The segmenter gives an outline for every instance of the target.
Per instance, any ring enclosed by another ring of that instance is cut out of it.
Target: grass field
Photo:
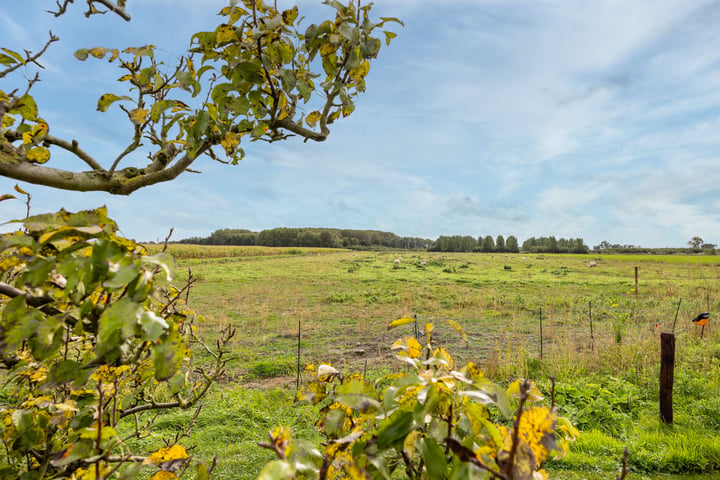
[[[507,382],[519,377],[531,377],[549,392],[551,375],[557,383],[558,406],[584,431],[567,460],[550,466],[555,478],[610,478],[625,445],[631,449],[631,466],[636,473],[703,473],[705,477],[720,470],[720,341],[714,314],[703,332],[689,320],[701,311],[717,312],[720,302],[718,256],[537,255],[465,254],[222,247],[171,246],[181,272],[189,269],[198,279],[191,296],[191,307],[204,315],[203,333],[210,338],[228,322],[238,328],[228,374],[209,399],[196,437],[203,446],[198,454],[210,454],[214,429],[228,427],[227,396],[250,410],[249,417],[266,419],[233,435],[236,441],[219,462],[218,478],[254,478],[265,456],[253,446],[273,424],[290,423],[313,438],[312,423],[290,404],[295,385],[299,327],[301,332],[300,353],[302,365],[326,361],[345,371],[354,371],[371,376],[401,367],[389,347],[396,338],[415,334],[412,324],[388,331],[388,323],[403,315],[416,315],[421,328],[425,322],[435,323],[439,343],[449,348],[459,361],[475,361],[496,381]],[[677,337],[676,419],[673,427],[657,421],[659,334],[673,329]],[[459,322],[468,334],[465,342],[446,321]],[[271,396],[278,411],[270,413],[264,395]],[[639,274],[635,293],[635,268]],[[248,432],[258,436],[248,441]]]

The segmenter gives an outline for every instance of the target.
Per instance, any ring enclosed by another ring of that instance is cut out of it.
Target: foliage
[[[212,232],[209,237],[182,239],[179,243],[207,245],[257,245],[275,247],[283,246],[314,247],[343,247],[357,249],[365,247],[416,248],[425,248],[432,242],[427,239],[408,237],[400,237],[392,233],[370,230],[359,230],[324,228],[275,228],[255,232],[243,229],[222,229]]]
[[[192,277],[183,287],[161,287],[174,279],[173,259],[164,252],[149,257],[142,246],[120,236],[114,223],[102,208],[73,214],[64,211],[25,218],[24,229],[3,235],[0,241],[0,289],[2,293],[0,325],[0,359],[5,382],[3,399],[0,403],[0,427],[5,453],[0,459],[1,478],[133,478],[144,464],[156,469],[155,480],[177,478],[190,466],[188,451],[178,443],[188,430],[177,431],[159,451],[133,451],[132,442],[149,434],[157,411],[195,406],[213,382],[224,371],[225,345],[234,332],[230,329],[223,332],[214,351],[203,345],[212,355],[211,365],[199,365],[194,362],[190,344],[202,342],[196,335],[195,314],[186,307]],[[197,479],[207,478],[209,467],[198,463],[196,471]],[[132,420],[129,433],[119,434],[119,423]]]
[[[370,19],[371,4],[362,6],[352,0],[345,5],[335,0],[324,1],[334,10],[334,19],[300,28],[302,19],[296,6],[283,11],[260,0],[233,1],[219,12],[222,22],[214,30],[196,33],[191,38],[189,51],[172,67],[157,59],[155,45],[142,45],[123,49],[99,47],[78,49],[74,54],[77,59],[105,59],[120,68],[123,91],[103,93],[97,101],[97,111],[104,112],[116,105],[126,114],[129,133],[126,146],[105,166],[82,148],[81,141],[57,138],[32,95],[32,88],[40,78],[38,60],[58,37],[52,35],[43,48],[34,54],[29,48],[22,54],[3,47],[0,57],[0,79],[18,73],[15,85],[0,92],[0,175],[68,190],[96,190],[125,195],[145,186],[174,179],[189,168],[197,158],[206,155],[220,162],[236,164],[243,158],[242,140],[261,140],[272,142],[294,135],[317,141],[324,141],[330,133],[329,124],[354,112],[356,96],[365,90],[365,79],[370,70],[370,61],[377,57],[382,43],[380,34],[388,45],[395,34],[384,29],[387,23],[402,21],[394,18]],[[61,150],[82,161],[91,171],[73,172],[47,167],[52,153]],[[102,6],[128,20],[125,0],[90,0],[87,16],[104,12]],[[119,166],[139,152],[143,144],[150,147],[144,153],[150,160],[143,168]],[[56,16],[65,14],[71,1],[58,2]]]
[[[548,237],[540,237],[538,238],[532,237],[524,241],[522,247],[522,251],[530,253],[577,253],[581,254],[590,252],[588,248],[584,243],[582,238],[557,239],[553,236]]]
[[[357,375],[344,375],[331,365],[309,366],[313,377],[305,389],[298,393],[298,399],[308,401],[320,408],[316,426],[325,438],[322,451],[292,436],[290,429],[279,427],[270,432],[270,441],[261,445],[275,452],[278,459],[266,465],[260,474],[260,479],[301,478],[391,478],[399,471],[411,479],[462,478],[484,478],[489,474],[497,478],[521,480],[532,479],[542,472],[541,465],[553,455],[567,451],[567,443],[579,434],[566,419],[557,417],[554,409],[526,404],[543,400],[534,384],[526,380],[516,381],[505,389],[489,381],[472,362],[456,370],[453,359],[446,349],[432,345],[433,324],[425,324],[426,345],[421,345],[414,336],[399,340],[393,346],[398,358],[407,363],[410,372],[403,374],[391,374],[370,383]],[[396,326],[413,321],[413,317],[404,317],[390,325]],[[511,410],[512,397],[517,398],[514,416]]]

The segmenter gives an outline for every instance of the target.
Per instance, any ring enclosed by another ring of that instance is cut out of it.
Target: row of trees
[[[202,238],[196,237],[180,240],[181,243],[212,245],[248,245],[297,247],[333,247],[356,248],[381,247],[409,249],[426,249],[433,242],[428,239],[412,237],[401,237],[393,233],[371,230],[362,230],[319,228],[275,228],[255,232],[243,229],[222,229],[214,231],[209,237]]]
[[[589,249],[581,238],[533,237],[524,241],[521,249],[517,238],[511,235],[506,238],[501,234],[494,238],[489,235],[476,238],[468,235],[439,236],[435,241],[414,237],[401,237],[393,233],[373,230],[360,230],[321,228],[275,228],[255,232],[245,229],[223,229],[217,230],[207,237],[193,237],[179,241],[179,243],[208,245],[253,245],[277,247],[325,247],[364,248],[381,247],[407,249],[424,249],[441,252],[480,252],[517,253],[521,251],[532,253],[588,253]]]
[[[441,236],[429,247],[429,251],[455,252],[470,252],[474,251],[487,252],[505,252],[516,253],[520,251],[517,238],[511,235],[506,240],[502,235],[498,235],[495,240],[490,234],[484,237],[480,236],[476,239],[471,236],[464,236],[456,235],[454,236]]]
[[[561,238],[558,239],[553,236],[536,238],[532,237],[524,241],[522,246],[522,250],[529,253],[578,253],[580,254],[589,252],[589,248],[584,242],[583,238],[571,238],[567,239]]]

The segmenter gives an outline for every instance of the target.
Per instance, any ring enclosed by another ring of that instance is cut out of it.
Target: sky
[[[72,211],[105,205],[126,236],[142,241],[162,241],[173,227],[173,239],[207,235],[220,228],[331,227],[390,231],[399,235],[430,238],[446,235],[541,237],[582,237],[590,247],[604,241],[648,247],[682,247],[695,235],[710,243],[720,243],[720,1],[690,0],[376,0],[373,15],[401,17],[405,27],[391,26],[398,35],[373,61],[365,92],[357,100],[354,114],[334,124],[327,142],[245,143],[246,156],[238,166],[227,166],[204,157],[192,166],[202,174],[185,173],[172,182],[146,187],[128,196],[69,192],[20,183],[32,196],[32,213],[55,211],[62,207]],[[120,111],[96,112],[96,101],[104,92],[125,93],[116,81],[122,71],[103,60],[77,61],[72,54],[77,48],[155,45],[170,61],[184,53],[193,32],[213,30],[222,19],[215,14],[228,2],[212,0],[127,0],[131,23],[110,14],[84,18],[85,2],[76,2],[65,16],[56,19],[35,2],[5,2],[0,12],[0,47],[36,50],[43,45],[50,30],[61,38],[42,58],[41,82],[32,91],[53,135],[76,139],[105,166],[123,149],[132,134]],[[299,0],[300,13],[312,21],[334,17],[334,10],[314,0]],[[0,219],[22,218],[26,210],[22,201],[0,202]],[[10,193],[16,181],[0,177],[0,193]],[[21,77],[0,79],[0,89],[11,90]]]

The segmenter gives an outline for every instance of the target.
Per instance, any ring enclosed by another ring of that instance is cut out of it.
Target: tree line
[[[404,249],[426,249],[433,243],[430,239],[411,237],[402,237],[390,232],[385,232],[373,230],[364,230],[321,228],[289,228],[281,227],[254,232],[246,229],[222,229],[212,232],[209,237],[194,237],[181,240],[177,243],[209,245],[226,245],[286,247],[324,247],[329,248],[338,247],[358,249],[376,247],[382,247]]]
[[[220,229],[213,232],[207,237],[193,237],[181,240],[177,243],[209,245],[225,245],[287,247],[317,247],[334,248],[339,247],[357,249],[384,247],[402,249],[420,249],[441,252],[484,252],[517,253],[521,251],[531,253],[588,253],[589,249],[582,238],[533,237],[524,241],[521,248],[517,237],[511,235],[506,238],[501,234],[494,238],[490,235],[475,237],[467,235],[440,236],[435,241],[424,238],[399,236],[393,233],[373,230],[364,230],[321,228],[291,228],[281,227],[254,232],[246,229]]]

